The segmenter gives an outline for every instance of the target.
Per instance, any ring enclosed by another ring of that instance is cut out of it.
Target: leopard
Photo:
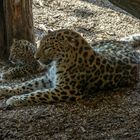
[[[139,73],[140,55],[129,41],[109,40],[103,40],[99,42],[98,41],[91,45],[81,34],[76,31],[69,29],[58,29],[60,30],[51,31],[41,39],[40,44],[34,56],[36,60],[43,64],[47,65],[53,62],[52,69],[50,72],[52,84],[51,87],[46,87],[46,82],[48,77],[44,77],[38,81],[38,79],[26,82],[19,86],[12,87],[0,87],[0,95],[8,95],[13,96],[6,100],[6,106],[11,107],[26,106],[30,105],[47,104],[61,102],[68,102],[70,101],[77,102],[90,94],[94,95],[100,91],[104,91],[112,89],[119,88],[131,85],[135,85],[139,80],[138,75]],[[139,36],[139,42],[140,40],[140,34]]]
[[[14,38],[13,41],[12,46],[11,44],[10,50],[9,61],[10,61],[12,65],[13,63],[12,68],[11,68],[2,73],[1,79],[6,80],[18,79],[22,77],[27,77],[41,72],[42,70],[42,73],[44,68],[34,57],[34,55],[37,49],[35,45],[34,45],[30,42],[26,40],[19,40]]]

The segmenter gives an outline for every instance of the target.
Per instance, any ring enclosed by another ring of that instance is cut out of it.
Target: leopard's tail
[[[135,48],[139,48],[140,50],[140,33],[138,34],[133,34],[120,39],[120,41],[127,42],[128,42]]]

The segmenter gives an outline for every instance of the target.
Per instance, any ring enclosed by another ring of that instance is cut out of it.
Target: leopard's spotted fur
[[[34,57],[35,51],[36,53],[36,48],[33,44],[26,40],[20,40],[14,39],[12,45],[10,49],[10,53],[9,60],[10,61],[13,63],[14,63],[15,67],[10,69],[2,74],[2,79],[8,80],[15,79],[23,77],[26,77],[35,74],[39,73],[43,68],[40,64]]]
[[[40,82],[36,80],[29,83],[25,86],[25,84],[12,89],[9,87],[4,87],[0,89],[0,94],[11,95],[16,95],[7,100],[7,105],[14,106],[27,105],[34,104],[55,102],[62,101],[75,101],[81,98],[88,93],[95,93],[96,91],[116,88],[127,85],[130,85],[136,82],[138,77],[138,66],[140,62],[139,58],[139,54],[134,50],[132,46],[129,42],[113,41],[104,41],[99,43],[95,43],[92,48],[84,38],[78,33],[74,31],[66,29],[62,29],[47,33],[49,35],[44,36],[36,53],[35,58],[44,64],[54,63],[55,71],[55,83],[52,88],[47,89],[44,87],[37,90],[37,86]],[[27,94],[19,95],[20,94],[25,92],[25,90]]]

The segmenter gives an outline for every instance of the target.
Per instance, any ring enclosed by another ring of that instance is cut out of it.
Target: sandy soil
[[[140,139],[140,83],[130,88],[124,88],[114,92],[108,91],[103,93],[99,93],[96,97],[92,98],[88,98],[78,103],[61,103],[49,105],[44,105],[29,107],[24,107],[18,108],[11,110],[0,110],[0,140],[44,140],[82,140],[103,140],[101,139],[117,140],[121,139],[128,140],[136,140]],[[126,35],[140,32],[140,21],[124,11],[112,5],[106,0],[37,0],[33,0],[34,25],[35,27],[36,40],[39,40],[43,34],[44,30],[52,29],[69,28],[74,29],[77,31],[81,32],[90,43],[98,40],[107,39],[118,39]],[[5,98],[0,101],[0,106],[5,102]]]

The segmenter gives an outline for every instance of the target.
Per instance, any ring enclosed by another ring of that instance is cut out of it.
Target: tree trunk
[[[13,38],[21,39],[25,39],[33,43],[34,43],[34,37],[33,24],[32,5],[32,0],[0,0],[0,58],[4,60],[8,58],[9,54],[9,49],[12,43]]]
[[[140,0],[109,0],[110,2],[119,7],[131,14],[138,18],[140,18]]]
[[[6,47],[3,47],[6,45],[4,41],[5,39],[6,41],[5,36],[5,32],[4,34],[5,31],[4,30],[5,26],[4,28],[5,23],[4,16],[4,11],[2,10],[4,10],[2,6],[1,5],[3,5],[3,1],[1,0],[0,2],[0,64],[4,62],[3,61],[7,60],[5,59]]]

